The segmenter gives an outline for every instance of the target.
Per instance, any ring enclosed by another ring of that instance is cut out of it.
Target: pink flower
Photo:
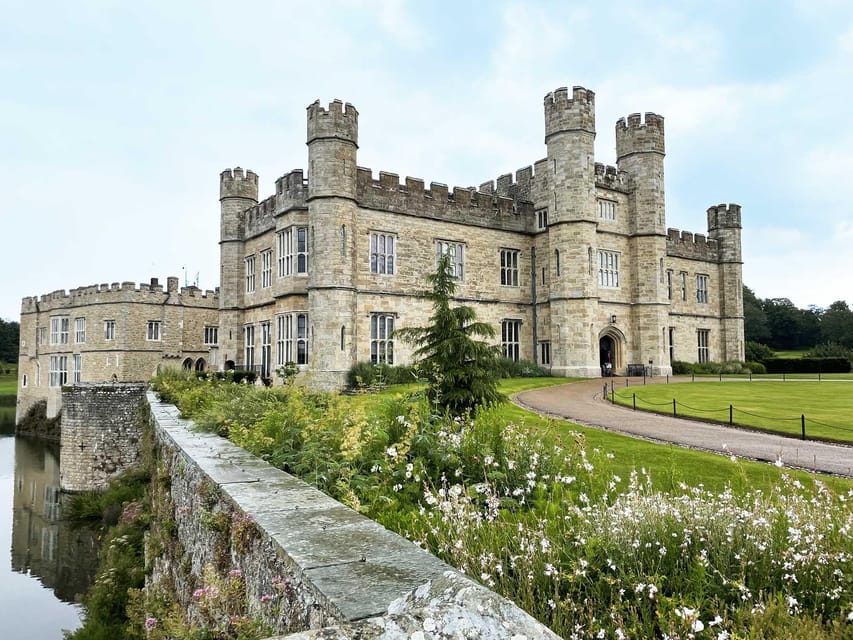
[[[243,572],[239,569],[235,568],[235,569],[230,570],[228,575],[234,577],[241,577]]]
[[[157,620],[156,618],[152,617],[147,617],[144,624],[146,631],[150,631],[156,626]]]
[[[263,594],[259,600],[263,603],[271,602],[269,601],[273,600],[273,596],[269,594]]]

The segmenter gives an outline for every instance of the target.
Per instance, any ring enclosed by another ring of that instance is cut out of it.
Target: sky
[[[209,290],[218,285],[219,172],[238,165],[259,173],[261,199],[272,194],[276,177],[307,164],[305,108],[316,99],[350,101],[359,110],[359,165],[466,188],[514,171],[545,156],[542,97],[557,87],[579,85],[596,91],[596,161],[615,164],[614,122],[629,113],[651,111],[665,117],[667,155],[665,173],[667,226],[706,234],[706,208],[719,203],[739,203],[743,209],[743,281],[761,298],[787,297],[800,307],[853,300],[853,6],[848,0],[643,2],[405,0],[138,2],[94,0],[24,2],[0,0],[0,256],[0,319],[19,319],[21,297],[93,284],[175,277]]]

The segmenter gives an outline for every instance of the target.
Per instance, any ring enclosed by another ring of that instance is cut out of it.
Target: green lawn
[[[17,377],[15,373],[10,374],[0,373],[0,395],[16,395],[17,389]]]
[[[729,423],[729,405],[733,406],[732,417],[735,424],[763,429],[797,437],[801,435],[801,415],[806,417],[806,434],[808,438],[853,442],[853,382],[837,381],[786,381],[754,380],[753,382],[727,381],[721,382],[699,381],[691,383],[661,384],[616,388],[616,401],[631,407],[636,393],[637,409],[672,414],[672,400],[676,400],[677,415],[693,417],[724,423]]]
[[[818,479],[840,493],[853,488],[853,481],[790,469],[780,469],[770,464],[741,460],[733,461],[727,456],[701,452],[672,445],[655,443],[603,430],[580,426],[567,421],[544,417],[507,402],[499,411],[507,422],[523,425],[533,433],[549,434],[561,440],[578,437],[583,438],[588,448],[612,454],[609,464],[609,471],[624,478],[629,477],[632,472],[644,469],[649,473],[656,488],[666,490],[675,488],[682,482],[691,486],[704,485],[708,490],[719,491],[730,485],[737,494],[754,489],[770,490],[779,485],[783,473],[802,482]],[[534,388],[562,384],[574,381],[568,378],[520,378],[501,381],[500,390],[507,395]],[[353,408],[362,411],[386,398],[418,389],[418,385],[403,385],[392,387],[382,392],[345,398]],[[650,385],[645,389],[697,386],[701,383],[693,385]],[[727,386],[738,383],[722,383]],[[853,394],[853,383],[849,390]]]

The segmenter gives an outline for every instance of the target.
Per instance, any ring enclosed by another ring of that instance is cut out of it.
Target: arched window
[[[342,352],[345,348],[345,326],[342,325],[340,331],[340,348]]]
[[[558,249],[555,249],[555,272],[556,276],[560,276],[561,269],[560,262],[560,253]]]
[[[186,358],[183,362],[183,369],[189,371],[193,370],[193,360],[190,358]]]

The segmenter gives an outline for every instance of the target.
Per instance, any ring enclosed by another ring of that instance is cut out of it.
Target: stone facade
[[[448,189],[444,184],[379,172],[357,166],[358,113],[352,105],[334,101],[326,109],[316,102],[307,111],[308,174],[296,169],[277,179],[275,193],[259,203],[257,174],[237,168],[220,175],[221,226],[220,367],[254,368],[273,380],[277,366],[296,361],[306,382],[318,387],[340,387],[346,372],[356,361],[410,363],[411,347],[388,336],[391,329],[425,324],[431,308],[420,295],[441,251],[453,251],[459,268],[457,300],[474,306],[480,319],[494,324],[506,356],[534,360],[555,375],[597,376],[608,370],[627,374],[629,364],[645,364],[654,376],[670,373],[672,360],[743,360],[741,218],[739,205],[720,205],[708,208],[708,236],[666,228],[664,186],[664,119],[652,113],[619,119],[615,128],[617,167],[594,162],[595,117],[593,92],[579,87],[551,92],[544,99],[546,158],[476,187]]]
[[[63,407],[61,426],[60,488],[66,492],[79,492],[105,489],[111,480],[139,463],[141,459],[142,433],[148,410],[146,399],[147,383],[83,383],[62,387]]]
[[[219,295],[214,291],[203,292],[195,287],[179,287],[178,278],[169,277],[165,291],[156,279],[137,286],[130,282],[97,285],[73,289],[67,293],[62,290],[38,297],[27,297],[22,301],[16,421],[19,422],[33,404],[40,401],[47,402],[47,417],[59,414],[62,386],[81,382],[124,381],[147,381],[161,364],[204,370],[219,364],[212,360],[209,342],[217,336],[219,321]]]

